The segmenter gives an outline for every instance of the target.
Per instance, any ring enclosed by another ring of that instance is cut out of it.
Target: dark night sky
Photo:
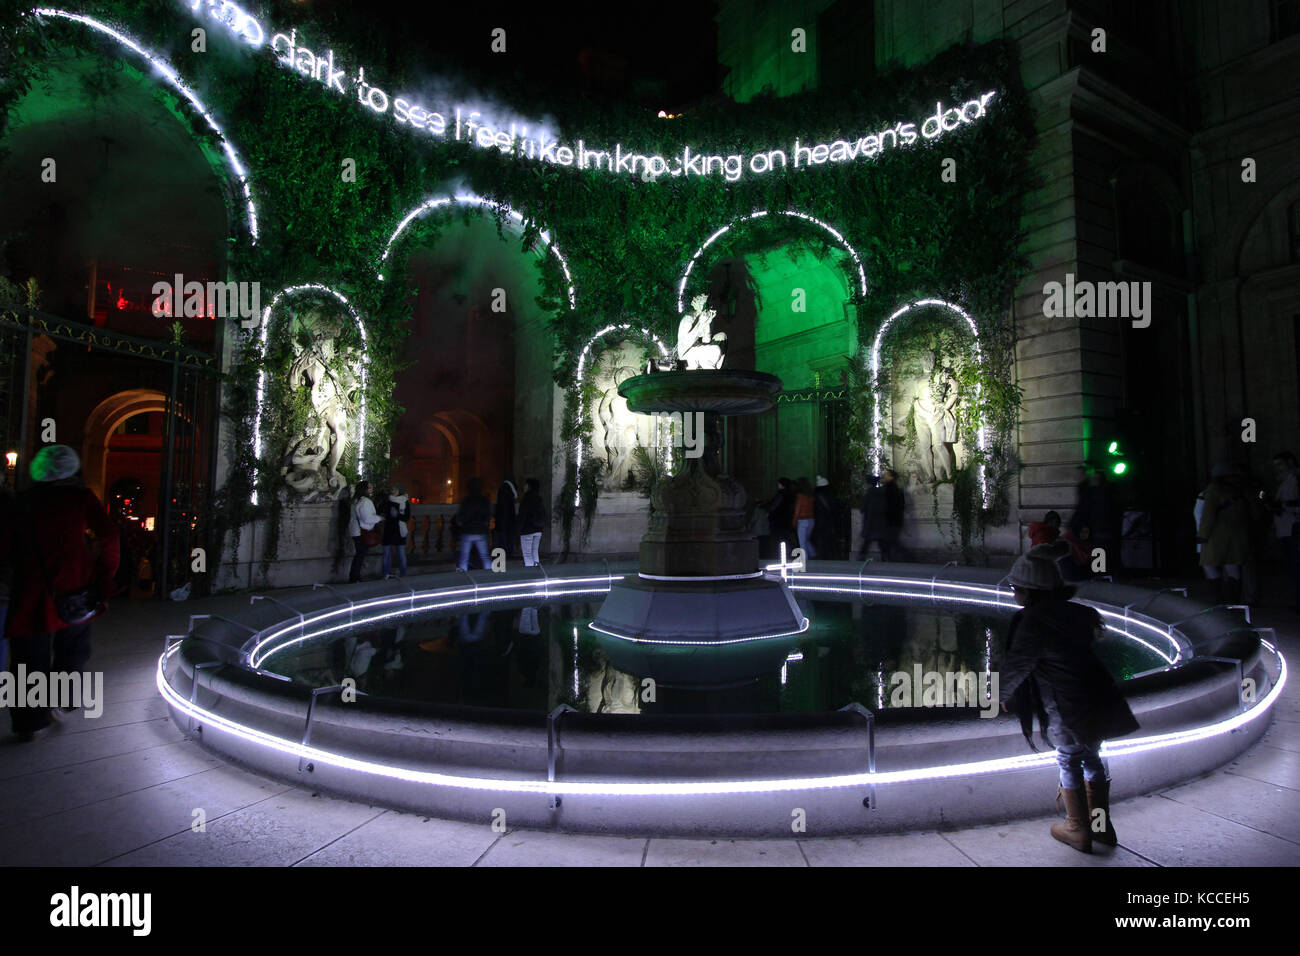
[[[526,89],[617,100],[654,108],[676,109],[716,94],[719,88],[714,0],[667,0],[652,6],[581,2],[559,3],[421,3],[408,0],[309,0],[299,6],[311,20],[335,14],[353,21],[352,35],[373,31],[378,42],[409,52],[427,72],[461,76],[469,82],[499,85],[514,82]],[[506,30],[507,53],[491,52],[491,31],[498,26]]]

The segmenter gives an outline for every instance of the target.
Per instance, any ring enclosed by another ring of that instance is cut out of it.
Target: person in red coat
[[[62,444],[43,447],[30,464],[32,487],[18,496],[0,530],[0,552],[7,556],[14,575],[5,632],[10,644],[13,670],[24,664],[27,672],[65,673],[84,672],[90,656],[91,622],[107,609],[102,600],[115,593],[114,579],[120,559],[119,532],[98,497],[79,482],[80,460],[74,449]],[[28,741],[52,723],[51,707],[11,707],[13,731]],[[76,622],[60,618],[54,598],[89,587],[95,587],[99,600],[88,616]],[[93,549],[86,536],[93,535]]]

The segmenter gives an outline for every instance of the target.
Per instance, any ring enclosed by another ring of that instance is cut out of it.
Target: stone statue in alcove
[[[306,400],[309,410],[301,431],[289,444],[282,470],[286,483],[307,502],[337,498],[347,483],[339,470],[339,464],[350,442],[348,427],[359,416],[360,384],[354,369],[355,357],[351,350],[339,351],[337,343],[342,328],[340,319],[316,313],[301,321],[295,320],[295,357],[289,369],[289,386]]]

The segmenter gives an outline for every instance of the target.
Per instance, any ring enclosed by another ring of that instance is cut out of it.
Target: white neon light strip
[[[758,571],[753,573],[741,574],[701,576],[687,575],[681,576],[657,575],[638,572],[638,577],[644,579],[662,581],[697,582],[754,579],[763,577],[763,571]]]
[[[588,341],[581,352],[574,381],[580,391],[585,366],[594,343],[610,332],[624,330],[631,328],[630,324],[625,323],[607,326],[594,334]],[[574,503],[575,507],[580,506],[580,498],[583,445],[581,437],[577,439],[575,474],[575,490]],[[648,334],[664,359],[669,353],[663,342],[657,336],[643,330],[644,334]],[[580,407],[578,415],[583,416],[588,412]]]
[[[362,356],[358,365],[361,383],[361,401],[357,436],[358,460],[358,472],[364,474],[364,446],[366,431],[366,396],[368,369],[368,341],[364,322],[348,300],[343,295],[331,288],[322,284],[311,283],[289,287],[280,291],[263,311],[261,324],[260,339],[262,354],[262,366],[258,374],[256,398],[257,410],[254,421],[254,447],[256,459],[260,462],[263,452],[261,437],[261,428],[266,376],[265,365],[265,354],[272,312],[282,297],[306,291],[320,292],[332,296],[345,306],[359,330],[362,341]],[[258,502],[258,494],[255,486],[250,500],[255,506]]]
[[[521,214],[508,205],[473,194],[459,194],[454,196],[430,199],[407,214],[390,237],[380,258],[378,264],[381,269],[389,256],[396,241],[409,225],[417,218],[440,207],[455,204],[473,205],[501,210],[512,220],[522,228],[526,220]],[[576,297],[572,276],[566,260],[546,229],[537,234],[543,244],[556,258],[564,274],[567,284],[567,294],[570,310],[576,309]],[[377,277],[382,281],[384,277],[381,271]]]
[[[259,235],[258,219],[250,184],[243,164],[226,134],[206,107],[193,91],[179,76],[167,61],[142,47],[133,39],[96,19],[56,8],[36,8],[32,11],[39,17],[53,17],[71,20],[103,33],[147,60],[169,85],[187,100],[216,134],[222,149],[233,172],[241,185],[246,205],[246,217],[253,244],[257,242]]]
[[[742,223],[769,215],[768,211],[762,210],[738,218],[731,223],[722,227],[707,238],[691,257],[678,283],[677,300],[678,313],[684,313],[685,291],[691,272],[702,255],[714,242],[730,230]],[[807,221],[819,227],[830,234],[840,246],[844,248],[852,258],[856,267],[861,295],[865,297],[867,293],[867,282],[864,267],[861,258],[855,249],[839,231],[820,219],[799,211],[785,210],[773,214],[789,216]]]
[[[694,641],[688,640],[665,640],[641,638],[636,636],[622,634],[597,626],[594,622],[587,625],[590,629],[602,634],[631,643],[676,646],[717,646],[738,644],[789,637],[804,633],[810,625],[808,618],[803,618],[799,629],[784,632],[730,639]]]
[[[546,599],[575,594],[606,593],[615,577],[599,576],[540,581],[530,580],[467,588],[451,588],[419,593],[370,599],[353,605],[341,606],[306,617],[299,623],[291,623],[268,633],[255,635],[244,646],[251,667],[259,667],[273,654],[287,647],[335,631],[366,626],[374,622],[413,613],[456,607],[492,600],[506,600],[522,596]],[[391,612],[348,622],[324,630],[307,632],[306,628],[338,616],[396,604],[405,606]],[[265,649],[279,638],[301,630],[300,636],[288,642]],[[603,586],[590,588],[570,588],[566,586],[598,583]],[[421,603],[417,608],[413,602],[437,602],[447,598],[460,598],[442,603]],[[552,583],[566,585],[563,590],[549,590]]]
[[[342,755],[271,735],[245,726],[188,701],[171,687],[164,674],[168,658],[179,651],[179,641],[159,657],[155,679],[159,692],[171,706],[205,726],[216,727],[240,739],[265,747],[282,754],[377,776],[427,785],[479,791],[572,795],[682,796],[780,792],[916,782],[1006,771],[1043,768],[1056,765],[1055,753],[1042,753],[907,770],[764,780],[706,781],[648,783],[604,782],[577,782],[474,777],[425,771]],[[1118,757],[1185,744],[1233,732],[1266,714],[1279,697],[1288,679],[1285,658],[1278,652],[1279,680],[1253,708],[1230,718],[1196,728],[1103,745],[1102,757]]]
[[[895,320],[915,308],[933,306],[945,308],[959,315],[966,323],[973,337],[976,360],[982,363],[982,357],[978,327],[972,317],[960,307],[940,299],[923,299],[903,306],[886,319],[879,330],[872,347],[871,360],[873,403],[873,467],[876,474],[883,474],[884,454],[881,424],[883,417],[878,387],[879,379],[880,351],[883,337]],[[979,476],[983,503],[986,507],[990,504],[985,465],[981,464]],[[987,426],[982,426],[977,433],[977,444],[982,453],[987,449]],[[977,404],[981,396],[977,386],[976,397]]]

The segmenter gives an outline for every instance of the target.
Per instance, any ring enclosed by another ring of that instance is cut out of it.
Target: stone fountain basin
[[[745,415],[762,413],[772,407],[783,385],[778,377],[766,373],[736,369],[701,369],[641,374],[625,380],[619,387],[619,394],[627,400],[629,409],[636,413],[671,412],[705,412],[723,415]]]

